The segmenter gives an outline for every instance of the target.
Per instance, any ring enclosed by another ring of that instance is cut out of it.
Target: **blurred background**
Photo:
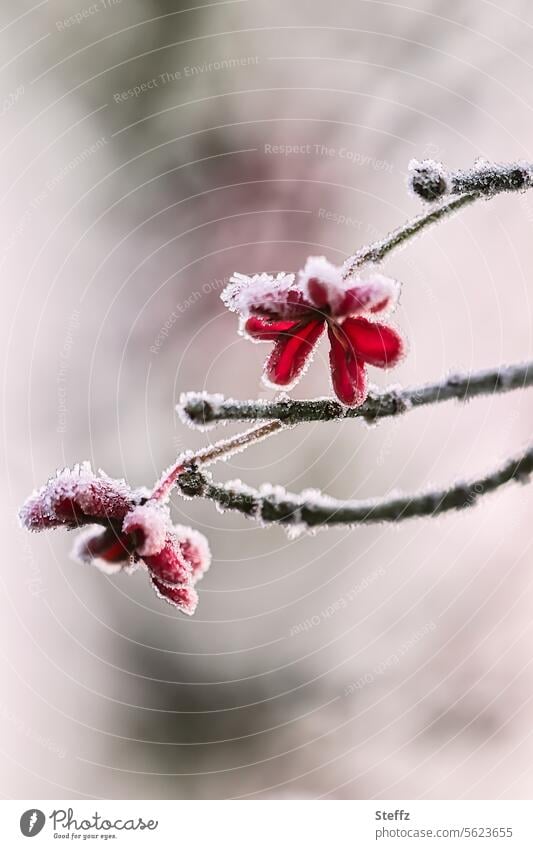
[[[465,512],[399,526],[331,531],[290,541],[281,528],[262,529],[237,515],[222,515],[209,503],[174,498],[173,515],[208,534],[214,556],[194,618],[183,617],[154,596],[144,573],[108,577],[68,559],[73,537],[61,532],[31,536],[17,527],[20,502],[59,467],[84,459],[133,485],[150,484],[178,453],[219,436],[187,430],[173,410],[181,390],[203,389],[239,398],[274,397],[259,381],[267,346],[252,346],[236,333],[237,321],[218,298],[233,271],[297,270],[311,253],[337,261],[420,210],[404,184],[410,158],[441,158],[450,168],[467,167],[480,155],[494,160],[532,159],[532,6],[524,1],[488,2],[338,0],[334,3],[227,0],[196,5],[168,0],[10,0],[0,8],[1,75],[0,260],[2,267],[2,577],[0,731],[2,796],[17,798],[529,798],[533,790],[532,694],[532,487],[509,487]],[[378,385],[423,383],[454,370],[471,370],[530,357],[532,341],[533,196],[518,195],[476,205],[392,255],[383,270],[404,283],[396,321],[410,340],[410,354],[392,374],[371,373]],[[366,497],[446,483],[490,469],[530,439],[533,407],[529,392],[423,409],[369,429],[360,422],[309,424],[271,439],[213,470],[218,479],[281,483],[293,491],[313,486],[338,497]],[[326,347],[322,347],[293,395],[308,398],[329,393]]]

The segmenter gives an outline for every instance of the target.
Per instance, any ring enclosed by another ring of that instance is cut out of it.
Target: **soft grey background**
[[[243,341],[217,295],[233,270],[298,269],[308,253],[324,253],[335,262],[419,210],[404,188],[408,160],[429,155],[461,168],[481,155],[493,159],[532,158],[532,7],[526,2],[293,2],[247,0],[198,6],[136,0],[102,4],[5,2],[1,10],[1,220],[3,396],[2,511],[1,794],[21,798],[223,798],[232,797],[437,798],[530,797],[533,788],[531,718],[533,692],[532,623],[531,487],[503,490],[470,511],[433,521],[324,533],[290,542],[280,528],[261,530],[240,517],[219,514],[210,503],[174,501],[175,515],[208,533],[215,558],[193,620],[178,616],[154,596],[143,573],[110,578],[70,562],[68,534],[26,535],[15,522],[19,503],[58,466],[86,459],[135,485],[151,482],[182,448],[199,446],[212,436],[186,430],[172,410],[181,390],[202,388],[244,398],[273,396],[259,381],[266,348]],[[456,369],[468,370],[529,357],[532,340],[533,199],[518,195],[478,205],[392,256],[385,269],[404,283],[396,320],[410,339],[410,357],[390,376],[373,371],[373,380],[416,384]],[[423,410],[370,429],[360,423],[305,425],[263,444],[216,470],[217,476],[321,488],[340,497],[380,495],[394,488],[410,490],[483,471],[517,450],[531,435],[532,397],[522,393]],[[294,395],[306,397],[328,393],[327,349],[323,347]],[[286,157],[267,152],[269,145],[312,145],[312,153]],[[160,82],[137,97],[118,98],[118,94],[154,78]],[[352,218],[351,224],[325,223],[321,209]],[[85,10],[86,17],[66,28],[63,19]]]

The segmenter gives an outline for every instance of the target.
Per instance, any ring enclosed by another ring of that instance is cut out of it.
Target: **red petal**
[[[188,527],[179,525],[174,525],[174,533],[182,555],[191,570],[191,582],[195,583],[202,578],[205,573],[209,568],[211,563],[211,554],[208,542],[205,536],[199,532]]]
[[[329,300],[328,302],[329,295],[327,286],[317,278],[312,278],[308,280],[308,291],[312,302],[317,309],[322,309],[329,305]]]
[[[304,314],[309,312],[310,308],[312,311],[312,306],[306,298],[301,290],[297,289],[292,289],[287,292],[286,304],[282,317],[286,319],[293,319],[301,320]]]
[[[164,546],[159,553],[149,556],[142,556],[149,570],[155,578],[172,585],[188,583],[191,579],[191,568],[184,558],[177,540],[173,534],[169,534],[167,538]]]
[[[267,361],[265,368],[265,375],[272,384],[285,386],[292,383],[297,379],[323,330],[324,323],[322,319],[308,321],[305,325],[298,325],[298,329],[284,336],[279,337],[270,356]]]
[[[328,327],[328,334],[331,346],[330,351],[330,364],[334,391],[341,402],[349,406],[358,406],[364,402],[367,392],[366,370],[364,364],[353,353],[349,345],[345,346],[334,333],[331,327]]]
[[[270,320],[256,316],[249,317],[244,325],[243,330],[249,337],[263,341],[269,341],[276,340],[280,334],[287,332],[296,326],[297,322],[293,321]]]
[[[380,367],[389,367],[395,365],[402,356],[404,348],[403,341],[398,332],[391,327],[380,323],[371,322],[363,318],[347,318],[341,326],[341,333],[345,334],[356,356],[369,364]]]
[[[377,275],[369,281],[362,281],[346,290],[343,297],[332,309],[332,314],[337,317],[350,316],[355,316],[365,312],[377,313],[387,308],[391,302],[397,298],[399,289],[398,284],[393,280],[381,275]]]
[[[173,587],[165,584],[152,578],[153,585],[158,595],[177,607],[182,612],[191,615],[194,613],[198,603],[198,595],[194,588],[187,586]]]
[[[99,559],[104,560],[109,563],[117,563],[129,561],[130,557],[130,551],[128,547],[126,538],[119,534],[114,530],[110,528],[100,531],[95,529],[79,536],[75,544],[73,553],[76,559],[86,563]]]
[[[391,299],[389,297],[385,297],[384,299],[370,308],[370,313],[377,313],[382,311],[386,309],[389,304]]]

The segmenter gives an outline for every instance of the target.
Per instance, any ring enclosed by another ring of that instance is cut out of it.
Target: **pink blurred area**
[[[17,508],[56,468],[85,459],[134,485],[151,484],[178,453],[215,437],[186,429],[173,409],[181,391],[203,389],[238,398],[275,397],[259,380],[267,346],[253,345],[237,334],[237,320],[218,298],[232,272],[298,270],[309,254],[323,254],[335,263],[420,210],[405,188],[408,161],[429,156],[463,168],[481,156],[494,160],[531,159],[532,114],[530,48],[533,13],[529,4],[415,2],[409,8],[394,2],[223,2],[186,12],[186,5],[132,0],[84,7],[51,0],[45,4],[6,3],[0,13],[2,96],[1,222],[3,398],[2,511],[4,549],[0,717],[3,796],[19,798],[529,798],[533,790],[531,724],[532,488],[504,489],[471,510],[428,521],[327,532],[290,541],[280,528],[262,529],[239,516],[219,513],[210,503],[174,498],[173,514],[208,535],[215,560],[201,587],[196,617],[183,618],[153,595],[141,575],[107,577],[69,561],[69,534],[29,535],[17,526]],[[372,372],[374,382],[416,385],[446,374],[527,359],[532,347],[533,200],[526,194],[480,203],[392,255],[383,270],[403,282],[396,322],[409,338],[409,355],[393,373]],[[313,486],[343,499],[407,491],[482,472],[518,450],[531,436],[532,396],[526,392],[419,410],[369,429],[360,422],[309,424],[276,436],[212,471],[221,479],[279,483],[294,491]],[[303,398],[328,394],[327,348],[322,346],[294,395]]]

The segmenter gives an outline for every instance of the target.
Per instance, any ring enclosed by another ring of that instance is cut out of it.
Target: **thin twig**
[[[237,511],[264,524],[280,524],[296,531],[324,527],[368,524],[382,522],[396,522],[415,517],[434,517],[451,510],[463,509],[474,505],[479,498],[512,481],[528,482],[533,469],[533,445],[529,445],[519,457],[511,459],[494,471],[482,477],[466,482],[458,482],[445,489],[423,492],[413,495],[395,495],[373,500],[337,500],[313,491],[307,491],[300,494],[288,493],[280,487],[264,486],[259,490],[255,490],[239,482],[223,484],[213,482],[210,477],[193,469],[179,476],[178,485],[184,495],[188,497],[198,496],[214,501],[221,509]]]
[[[429,212],[418,215],[393,231],[384,238],[360,249],[345,261],[343,267],[343,276],[345,280],[359,268],[367,263],[377,263],[382,261],[388,253],[429,226],[454,213],[463,207],[471,203],[481,196],[477,193],[471,193],[446,201]]]
[[[415,408],[452,399],[467,400],[477,396],[503,393],[533,385],[533,361],[467,374],[451,375],[438,382],[406,389],[392,388],[379,392],[371,392],[361,406],[353,408],[346,407],[334,399],[299,400],[283,399],[272,401],[241,401],[226,399],[222,396],[191,392],[182,394],[178,409],[183,418],[191,425],[200,427],[226,421],[252,421],[276,419],[286,424],[315,421],[327,421],[343,419],[362,418],[368,421],[399,415]]]
[[[249,445],[255,443],[287,426],[278,419],[244,432],[228,439],[219,441],[195,453],[191,451],[182,454],[172,466],[164,472],[161,478],[155,486],[150,497],[150,501],[163,501],[168,497],[178,478],[181,473],[192,466],[196,467],[204,467],[241,451]]]
[[[417,161],[413,159],[409,166],[409,187],[419,197],[428,202],[443,201],[440,205],[432,208],[430,212],[419,215],[393,231],[386,237],[360,249],[346,260],[344,264],[343,275],[346,279],[365,263],[379,263],[390,252],[426,228],[480,198],[486,199],[503,192],[523,191],[533,186],[533,165],[525,162],[503,163],[492,163],[479,160],[472,169],[447,172],[441,164],[432,160]],[[442,200],[451,195],[457,196],[447,200]]]

